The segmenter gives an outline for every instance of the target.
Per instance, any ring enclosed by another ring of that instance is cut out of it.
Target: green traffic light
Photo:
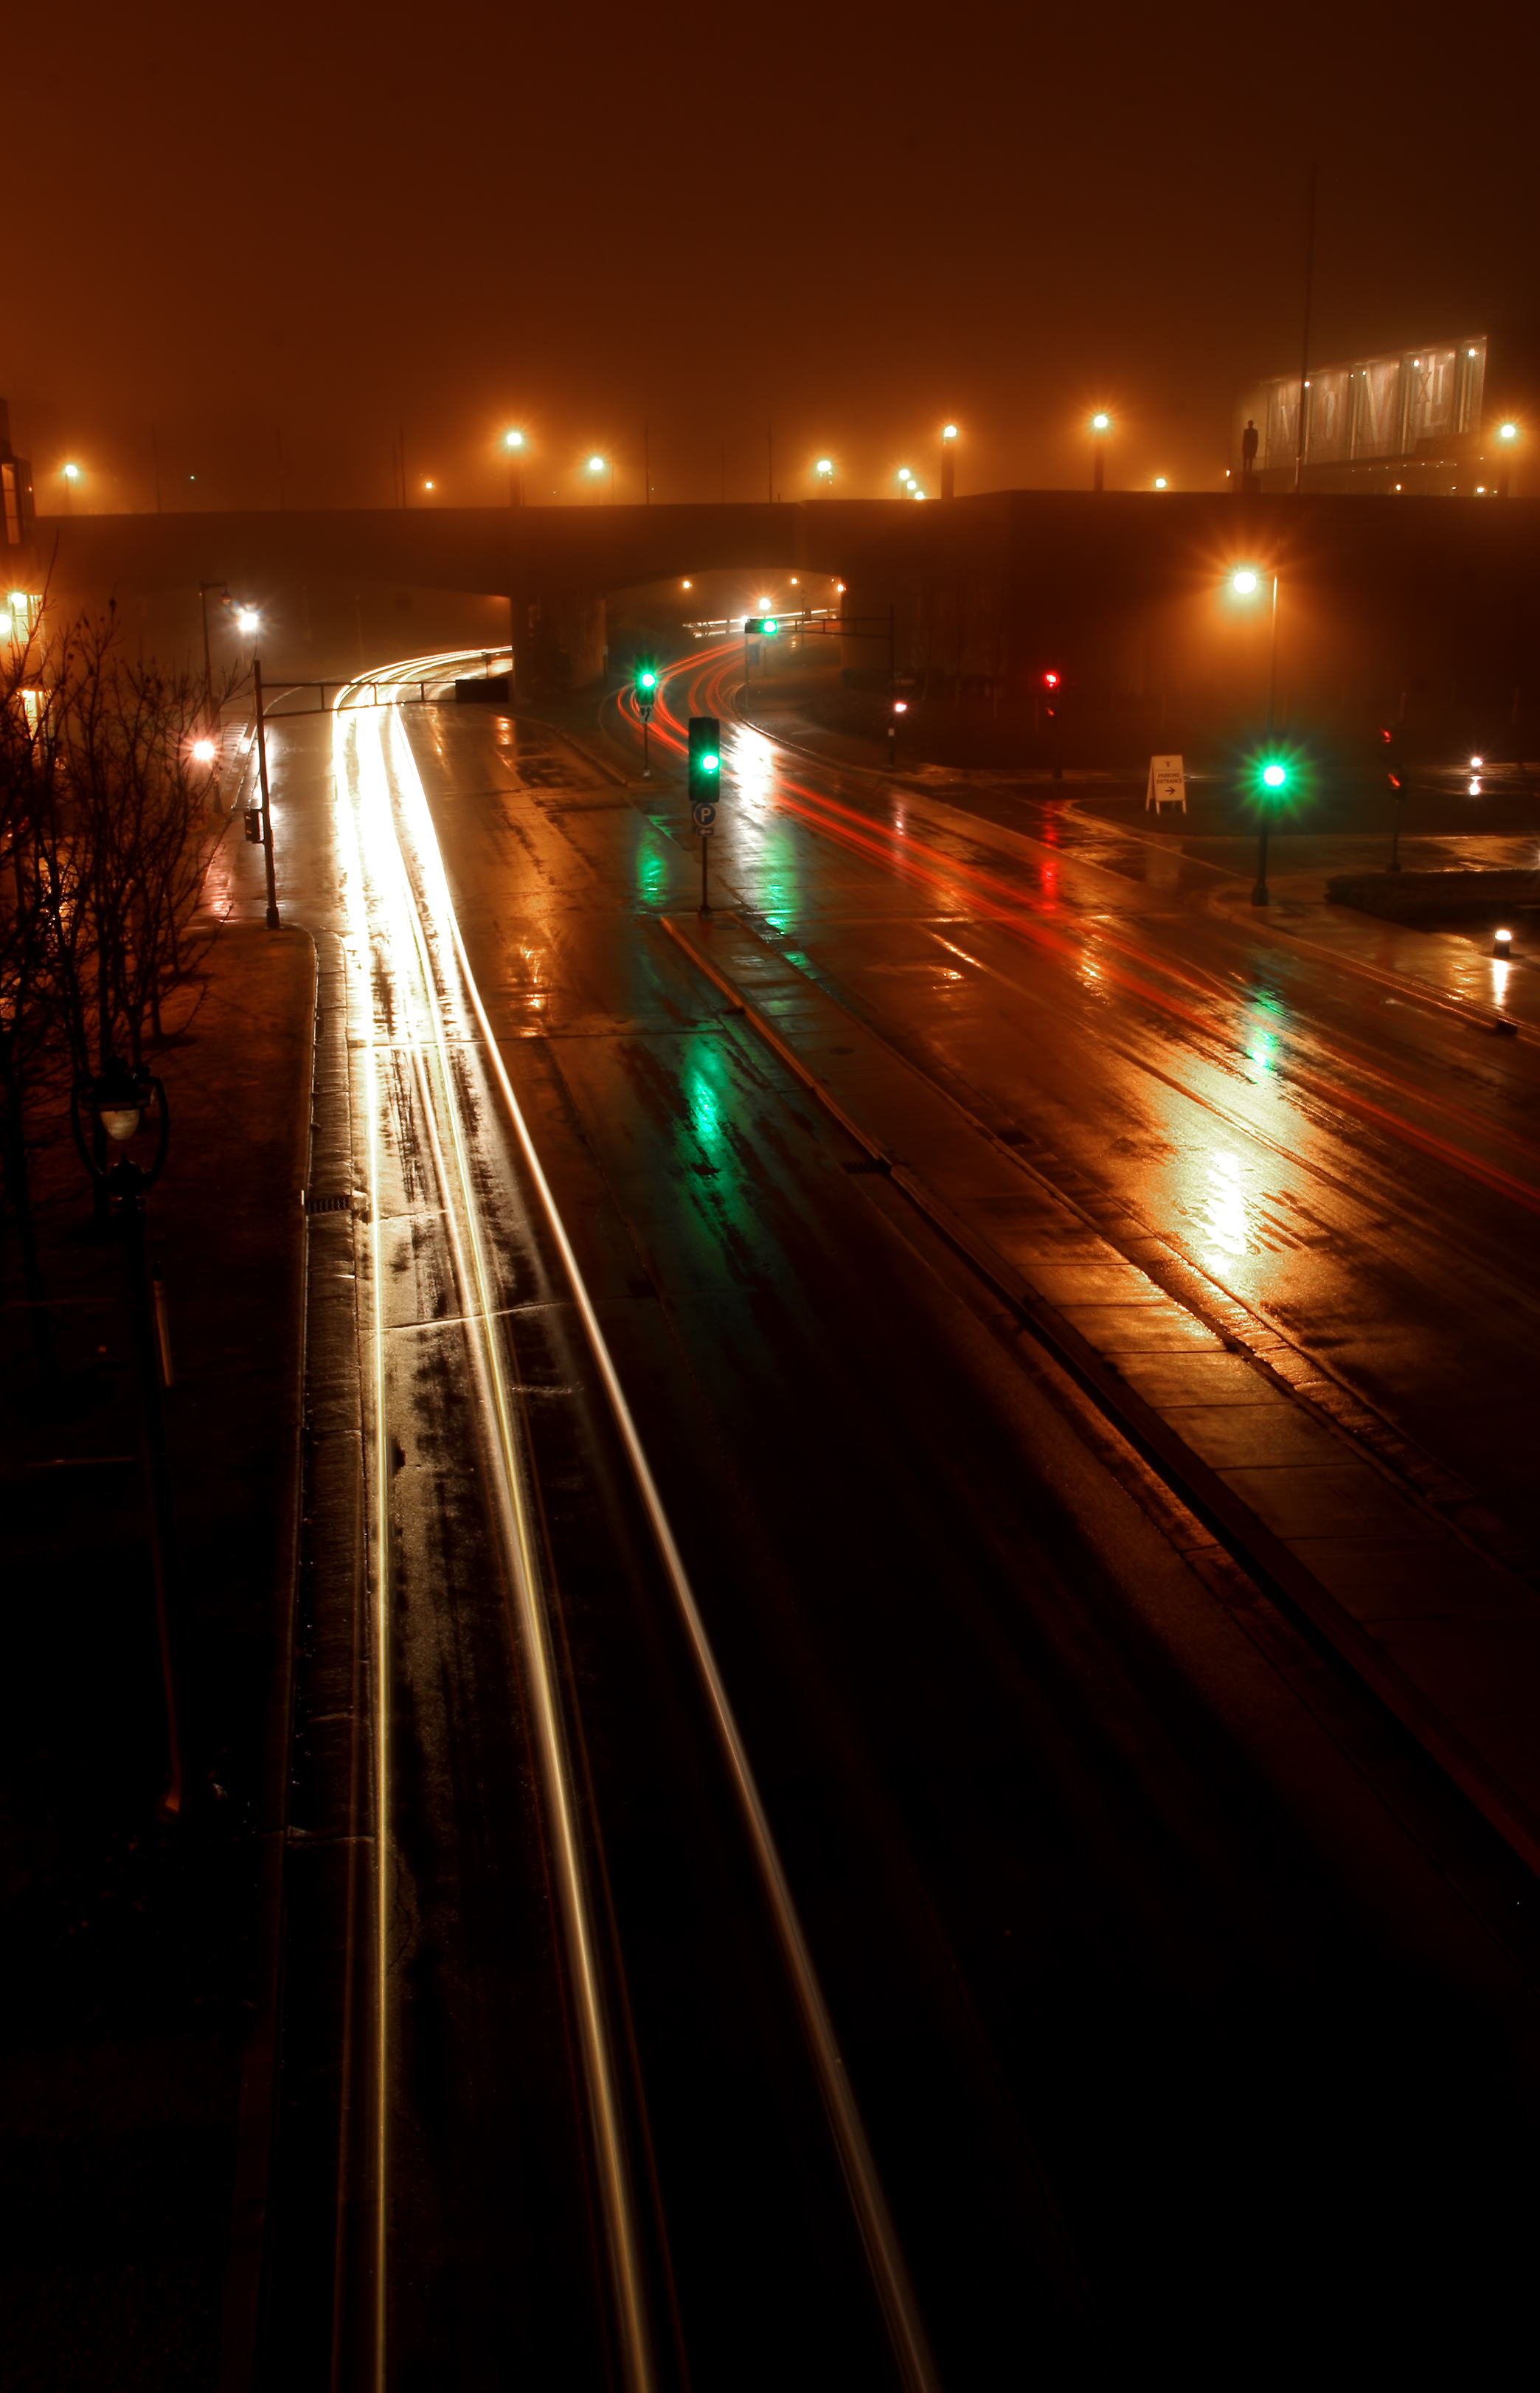
[[[763,631],[766,635],[773,636],[777,634],[778,627],[777,620],[773,618],[766,618],[763,623]]]
[[[640,687],[646,689],[650,689],[656,687],[658,677],[656,673],[649,671],[640,674],[638,678]]]
[[[696,761],[700,770],[707,773],[716,773],[720,768],[720,759],[718,755],[711,753],[698,755]]]
[[[1286,782],[1286,768],[1281,764],[1274,762],[1267,765],[1262,771],[1262,781],[1270,791],[1276,791],[1282,790]]]

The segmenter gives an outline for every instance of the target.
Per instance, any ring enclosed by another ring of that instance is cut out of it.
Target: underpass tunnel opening
[[[845,660],[841,621],[846,588],[839,575],[799,568],[746,566],[675,576],[612,593],[607,600],[608,679],[627,684],[641,659],[671,666],[727,642],[736,650],[748,676],[773,679],[779,687],[837,682]],[[751,634],[744,627],[750,622],[764,626]]]

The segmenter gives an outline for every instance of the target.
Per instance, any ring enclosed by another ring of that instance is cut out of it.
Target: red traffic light
[[[1057,672],[1050,670],[1044,673],[1043,681],[1046,687],[1050,689],[1055,689],[1059,685],[1061,677]]]

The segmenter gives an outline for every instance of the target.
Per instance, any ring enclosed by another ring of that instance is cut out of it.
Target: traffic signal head
[[[692,804],[715,800],[720,782],[720,726],[717,718],[690,716],[688,726],[688,792]]]
[[[771,615],[758,618],[745,619],[744,631],[747,635],[775,637],[778,632],[778,620]]]
[[[1060,686],[1061,675],[1055,671],[1050,670],[1044,672],[1042,678],[1045,687],[1050,690],[1054,690]]]
[[[1286,765],[1277,761],[1271,761],[1262,767],[1261,776],[1262,783],[1268,791],[1274,794],[1281,792],[1286,785],[1287,776]]]
[[[654,702],[659,681],[659,670],[649,661],[638,660],[633,668],[633,685],[635,696],[639,703],[649,705]]]

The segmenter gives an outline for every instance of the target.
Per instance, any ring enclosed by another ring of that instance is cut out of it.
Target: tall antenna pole
[[[1307,441],[1307,402],[1316,220],[1318,161],[1312,161],[1308,188],[1306,232],[1304,312],[1299,399],[1297,414],[1297,442],[1293,490],[1295,495],[1300,495]]]

